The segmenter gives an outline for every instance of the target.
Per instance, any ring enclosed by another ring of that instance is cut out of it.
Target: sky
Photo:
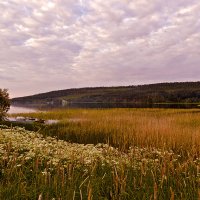
[[[114,0],[19,0],[0,0],[0,88],[8,88],[11,97],[23,96],[61,89],[100,86],[110,86],[133,85],[163,82],[188,81],[200,81],[200,0],[194,0]]]

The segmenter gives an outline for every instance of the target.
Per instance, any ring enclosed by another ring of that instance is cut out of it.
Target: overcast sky
[[[0,87],[9,89],[11,97],[21,96],[54,90],[80,87],[130,85],[160,82],[189,81],[195,81],[200,80],[200,0],[194,0],[84,0],[0,0]]]

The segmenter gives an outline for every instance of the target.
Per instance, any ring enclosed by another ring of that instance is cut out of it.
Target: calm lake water
[[[166,104],[151,104],[153,105],[146,104],[141,104],[123,103],[72,103],[64,107],[55,106],[49,107],[43,107],[44,111],[45,109],[47,110],[55,108],[64,108],[62,109],[71,108],[86,108],[84,109],[91,108],[164,108],[183,109],[187,109],[196,108],[200,109],[200,106],[196,104],[172,104],[174,103]],[[9,114],[24,113],[38,112],[39,108],[37,109],[25,107],[11,106],[9,112],[8,112]]]
[[[37,112],[37,110],[32,108],[19,107],[11,106],[9,111],[8,112],[9,114],[24,113]]]

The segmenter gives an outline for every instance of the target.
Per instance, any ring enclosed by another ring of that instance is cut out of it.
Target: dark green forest
[[[15,105],[21,104],[26,105],[58,105],[74,103],[123,103],[146,104],[169,103],[200,103],[200,82],[175,82],[173,83],[162,83],[142,85],[129,86],[109,87],[93,87],[74,89],[70,89],[54,91],[39,94],[30,96],[15,98],[12,99],[12,104]]]

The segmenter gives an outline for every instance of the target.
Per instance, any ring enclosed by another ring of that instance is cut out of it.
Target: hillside
[[[14,98],[12,100],[13,105],[17,105],[21,104],[26,105],[55,105],[53,106],[65,105],[71,103],[129,103],[142,104],[165,103],[196,103],[200,102],[200,82],[176,82],[174,83],[162,83],[143,85],[130,86],[112,87],[98,87],[90,88],[70,89],[54,91],[39,94],[30,96]]]

